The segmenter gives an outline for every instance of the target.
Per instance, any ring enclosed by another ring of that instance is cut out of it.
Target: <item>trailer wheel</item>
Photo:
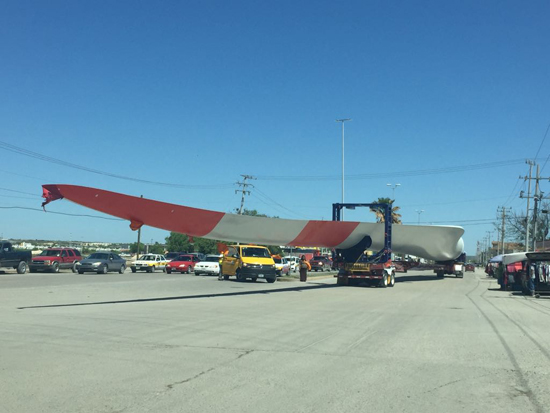
[[[391,275],[390,281],[388,286],[390,287],[394,287],[395,283],[395,273],[392,272]]]
[[[437,277],[440,278],[444,278],[444,272],[442,271],[437,271]]]
[[[383,274],[381,281],[380,279],[379,287],[384,288],[386,288],[388,285],[388,276],[385,274]]]
[[[337,280],[337,285],[342,286],[347,286],[349,285],[349,281],[348,277],[338,277]]]
[[[462,278],[464,277],[464,273],[462,272],[460,272],[456,274],[457,279],[458,278]]]

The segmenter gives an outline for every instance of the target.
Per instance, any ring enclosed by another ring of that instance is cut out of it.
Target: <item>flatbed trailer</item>
[[[370,264],[366,263],[344,264],[336,276],[338,285],[351,285],[356,282],[365,281],[369,281],[375,285],[383,288],[390,287],[394,287],[395,283],[395,269],[390,261],[383,263],[376,263]]]

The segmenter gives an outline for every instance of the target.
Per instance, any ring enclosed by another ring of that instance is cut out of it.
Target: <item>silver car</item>
[[[97,252],[99,253],[94,253],[79,262],[76,267],[79,274],[83,274],[85,272],[96,272],[99,274],[105,274],[108,272],[117,271],[122,274],[126,268],[126,261],[118,255],[113,253],[107,253]]]

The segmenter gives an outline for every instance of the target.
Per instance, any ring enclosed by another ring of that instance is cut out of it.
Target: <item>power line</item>
[[[193,189],[216,189],[229,187],[233,185],[232,183],[211,185],[192,185],[178,184],[163,182],[146,180],[107,172],[79,165],[41,154],[1,141],[0,142],[0,149],[15,153],[43,161],[96,174],[124,180],[147,184],[178,188]]]
[[[399,205],[401,208],[412,207],[421,206],[425,206],[426,204],[433,205],[448,205],[453,204],[468,203],[486,201],[492,201],[496,199],[501,199],[506,197],[492,197],[490,198],[473,199],[457,201],[441,202],[437,203],[427,202],[417,204],[413,204]]]
[[[26,199],[36,201],[36,198],[27,197],[23,196],[9,195],[0,194],[0,197],[7,198],[22,199]]]
[[[32,193],[21,191],[11,189],[2,187],[0,187],[0,190],[12,192],[21,194],[30,195],[39,198],[41,198],[41,196],[37,195],[34,193]]]
[[[309,218],[286,207],[276,201],[263,192],[256,188],[256,192],[255,197],[265,204],[274,207],[285,214],[289,213],[302,219],[309,219]]]
[[[517,186],[522,182],[519,180],[518,180],[512,191],[503,205],[505,206],[518,196],[521,190],[525,184],[525,181],[523,181],[523,183],[522,187],[520,187],[518,192],[516,193]]]
[[[493,222],[496,220],[493,218],[482,218],[484,219],[479,219],[459,220],[455,220],[435,221],[428,221],[432,224],[457,223],[459,223],[480,222],[478,223],[485,222]],[[405,222],[408,224],[413,224],[413,222]]]
[[[366,174],[347,175],[346,179],[351,180],[355,180],[397,177],[405,177],[440,174],[494,168],[502,167],[517,164],[523,163],[525,159],[513,159],[510,160],[468,165],[464,165],[429,169],[389,172],[385,172]],[[331,175],[309,176],[279,176],[257,175],[258,180],[283,181],[319,181],[340,180],[341,176]]]
[[[536,159],[544,143],[550,129],[550,123],[549,123],[540,145],[535,156],[535,160]]]
[[[94,215],[82,214],[63,213],[62,212],[49,211],[45,213],[52,214],[77,217],[85,217],[101,219],[107,220],[118,221],[126,221],[123,219],[117,218],[103,217]],[[0,206],[0,209],[15,209],[28,210],[40,212],[44,213],[44,210],[42,209],[26,207],[16,206]]]

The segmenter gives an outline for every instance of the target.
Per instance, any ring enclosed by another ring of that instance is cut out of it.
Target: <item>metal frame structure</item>
[[[384,213],[384,247],[377,253],[369,257],[366,262],[375,262],[384,263],[391,260],[392,246],[392,219],[391,212],[393,203],[385,204],[387,203],[332,203],[332,221],[341,221],[341,213],[342,209],[354,209],[358,207],[377,208],[383,209]]]

